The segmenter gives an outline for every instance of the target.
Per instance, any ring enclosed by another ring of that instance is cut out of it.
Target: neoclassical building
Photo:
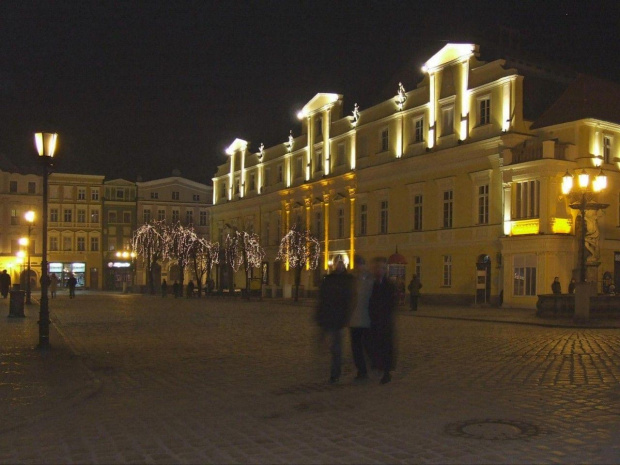
[[[588,279],[596,281],[600,292],[604,276],[620,283],[620,237],[618,151],[620,132],[619,85],[587,77],[542,76],[565,89],[542,107],[550,95],[538,74],[525,64],[523,73],[509,60],[480,61],[478,46],[471,44],[448,44],[425,62],[423,79],[409,92],[400,84],[393,98],[369,108],[351,107],[352,112],[344,111],[342,94],[319,93],[300,110],[301,133],[273,147],[250,147],[246,141],[237,138],[227,149],[227,159],[213,176],[212,238],[222,240],[232,228],[258,232],[266,251],[266,261],[261,271],[269,295],[280,295],[292,283],[292,272],[275,259],[280,239],[295,223],[311,230],[322,242],[322,258],[319,271],[304,271],[302,281],[307,291],[314,289],[336,255],[342,257],[351,269],[355,267],[354,255],[390,257],[397,251],[406,263],[403,279],[406,283],[415,272],[421,277],[426,302],[490,303],[516,307],[535,307],[537,294],[550,293],[550,284],[557,275],[565,289],[587,259]],[[597,249],[580,256],[581,218],[575,199],[561,190],[564,175],[590,174],[591,178],[606,174],[608,187],[596,196],[599,207],[588,222],[587,239]],[[234,279],[238,287],[245,285],[240,273]]]

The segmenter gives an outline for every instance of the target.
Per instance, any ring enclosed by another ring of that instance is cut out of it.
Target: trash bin
[[[16,290],[14,289],[9,291],[10,297],[10,308],[9,317],[18,317],[22,318],[25,317],[24,311],[24,307],[25,297],[26,292],[21,290]]]

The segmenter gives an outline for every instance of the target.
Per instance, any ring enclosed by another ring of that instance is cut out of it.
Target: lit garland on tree
[[[194,241],[191,247],[190,254],[192,258],[194,269],[198,282],[202,284],[202,277],[207,273],[207,283],[209,282],[210,276],[210,270],[212,269],[213,265],[219,263],[219,243],[213,243],[204,238],[196,236]],[[200,296],[201,292],[201,285],[197,287],[199,291],[198,295]]]
[[[155,294],[155,289],[153,275],[153,268],[158,261],[163,257],[165,246],[164,231],[167,225],[162,221],[152,221],[141,226],[135,231],[132,240],[132,248],[137,257],[141,257],[147,269],[147,279],[151,294]]]
[[[319,264],[321,253],[320,241],[308,230],[300,231],[294,226],[281,240],[278,252],[276,259],[286,263],[295,270],[295,283],[296,289],[295,296],[295,300],[298,300],[299,289],[302,269],[306,267],[313,270],[317,268]]]
[[[192,250],[194,242],[198,239],[197,235],[192,227],[186,227],[178,222],[176,224],[165,226],[163,234],[164,241],[163,258],[170,260],[176,260],[179,266],[180,276],[180,283],[183,287],[185,269],[192,258]]]
[[[241,266],[245,264],[246,286],[246,290],[249,299],[250,281],[250,277],[251,269],[260,267],[264,259],[265,255],[264,249],[260,244],[260,240],[258,234],[245,232],[236,230],[226,236],[224,247],[225,258],[227,263],[230,264],[235,272],[239,270]]]

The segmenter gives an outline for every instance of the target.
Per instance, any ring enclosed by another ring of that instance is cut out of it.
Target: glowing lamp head
[[[27,211],[24,216],[27,222],[29,223],[33,223],[35,218],[35,212],[31,210],[29,211]]]
[[[303,120],[306,116],[305,112],[302,110],[301,110],[297,113],[297,117],[299,120]]]
[[[57,133],[35,133],[35,142],[39,156],[46,157],[53,157],[56,148],[57,140]]]
[[[588,187],[589,181],[589,176],[585,169],[578,175],[578,183],[580,188],[585,189]]]
[[[29,242],[28,238],[24,237],[22,237],[18,239],[18,244],[21,246],[27,246]]]
[[[120,258],[122,255],[122,254],[120,251],[115,253],[116,257]]]
[[[593,189],[595,192],[599,192],[603,190],[607,187],[607,178],[606,176],[601,169],[599,173],[595,178],[593,182]]]
[[[562,186],[562,191],[564,195],[567,195],[572,190],[573,186],[573,177],[567,170],[564,176],[563,175]]]

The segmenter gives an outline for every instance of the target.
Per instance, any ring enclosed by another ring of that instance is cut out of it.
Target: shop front
[[[59,278],[59,282],[62,287],[67,287],[67,283],[71,273],[74,275],[77,281],[76,288],[84,288],[86,281],[85,273],[86,269],[86,263],[82,262],[49,262],[49,274],[55,274]]]
[[[125,290],[133,286],[134,270],[134,266],[132,260],[118,259],[114,261],[108,261],[106,264],[106,290]]]

